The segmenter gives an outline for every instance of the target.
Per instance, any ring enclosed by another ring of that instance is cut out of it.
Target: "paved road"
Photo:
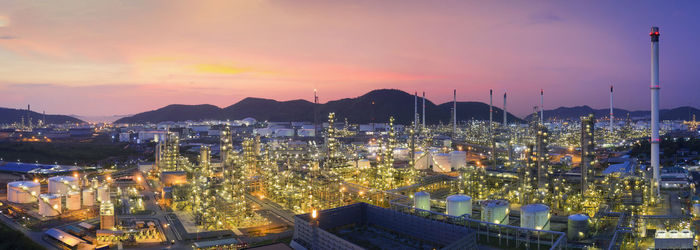
[[[269,211],[280,218],[286,223],[291,226],[295,225],[294,224],[294,213],[284,209],[277,204],[268,200],[262,200],[255,196],[248,193],[246,193],[246,198],[253,201],[259,205],[264,209]]]

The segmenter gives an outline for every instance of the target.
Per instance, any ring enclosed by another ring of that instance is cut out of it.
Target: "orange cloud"
[[[202,73],[225,74],[239,74],[247,72],[249,72],[249,69],[224,65],[216,64],[198,64],[194,66],[194,68],[198,73]]]

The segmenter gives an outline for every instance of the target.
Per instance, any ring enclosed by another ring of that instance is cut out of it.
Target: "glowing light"
[[[313,219],[316,219],[318,215],[317,214],[317,210],[315,209],[313,209],[311,215]]]

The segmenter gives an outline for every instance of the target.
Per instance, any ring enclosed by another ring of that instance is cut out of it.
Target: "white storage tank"
[[[7,199],[9,202],[20,203],[27,203],[36,202],[36,198],[40,193],[40,184],[35,182],[27,181],[15,181],[7,184]]]
[[[450,161],[449,154],[443,153],[439,153],[434,155],[432,165],[433,163],[433,171],[436,172],[450,172],[451,170],[451,166]]]
[[[87,188],[82,191],[82,205],[85,206],[93,206],[95,201],[95,196],[94,189],[88,188]]]
[[[506,200],[486,200],[481,203],[481,220],[487,222],[499,224],[508,224],[509,218],[509,202]]]
[[[397,148],[393,149],[393,157],[398,160],[408,160],[410,155],[410,150],[407,148]]]
[[[97,188],[97,201],[101,202],[110,200],[110,192],[109,187],[105,186],[101,186]]]
[[[427,169],[429,168],[432,161],[430,156],[431,155],[420,151],[416,151],[414,157],[414,169],[418,170],[422,170]]]
[[[466,152],[464,151],[452,151],[449,156],[450,158],[450,163],[453,169],[458,169],[466,167]]]
[[[370,161],[367,159],[361,159],[356,162],[354,162],[354,163],[358,169],[366,169],[370,168]]]
[[[41,194],[39,197],[40,201],[39,202],[39,214],[45,217],[56,216],[60,214],[62,208],[61,205],[61,196],[56,194]]]
[[[530,228],[540,230],[549,230],[550,226],[549,220],[550,218],[550,208],[543,204],[529,204],[521,207],[521,227],[526,228]]]
[[[692,209],[692,215],[695,217],[700,217],[700,203],[695,203],[697,204],[693,204]]]
[[[426,192],[416,192],[414,195],[414,207],[418,209],[426,210],[430,211],[430,194]]]
[[[455,195],[451,195],[446,198],[446,202],[447,214],[454,216],[471,215],[472,209],[472,200],[470,196],[460,194]]]
[[[567,236],[569,240],[579,240],[587,238],[589,227],[589,216],[582,214],[574,214],[569,216],[568,217],[567,232]]]
[[[55,194],[66,195],[69,191],[78,189],[78,182],[77,178],[70,176],[57,176],[48,178],[48,183],[49,193]]]
[[[81,192],[77,191],[71,191],[66,195],[66,199],[65,204],[67,209],[70,210],[76,210],[80,209],[81,205]]]

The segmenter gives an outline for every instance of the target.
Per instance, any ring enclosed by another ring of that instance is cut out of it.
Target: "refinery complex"
[[[700,245],[700,205],[693,177],[698,171],[698,151],[678,149],[673,162],[662,163],[662,142],[700,140],[696,121],[661,120],[659,111],[659,28],[652,27],[649,34],[651,42],[650,118],[634,120],[615,113],[613,87],[599,91],[601,95],[610,95],[609,115],[602,117],[587,113],[576,119],[563,120],[545,115],[546,90],[539,90],[539,104],[525,121],[508,120],[508,92],[489,90],[488,119],[458,120],[457,90],[452,91],[453,100],[450,123],[426,123],[426,92],[412,92],[412,102],[396,104],[410,111],[413,119],[399,124],[393,115],[375,117],[377,122],[353,123],[332,111],[306,110],[315,118],[311,121],[263,121],[252,117],[239,120],[215,120],[145,123],[84,125],[64,124],[53,132],[45,129],[50,125],[22,117],[21,123],[7,125],[0,134],[3,139],[48,144],[74,137],[87,138],[101,134],[123,151],[134,150],[141,155],[95,164],[64,164],[16,159],[0,159],[0,170],[7,189],[0,197],[2,220],[47,249],[120,249],[124,248],[231,249],[274,247],[269,249],[695,249]],[[314,104],[319,101],[314,91]]]

